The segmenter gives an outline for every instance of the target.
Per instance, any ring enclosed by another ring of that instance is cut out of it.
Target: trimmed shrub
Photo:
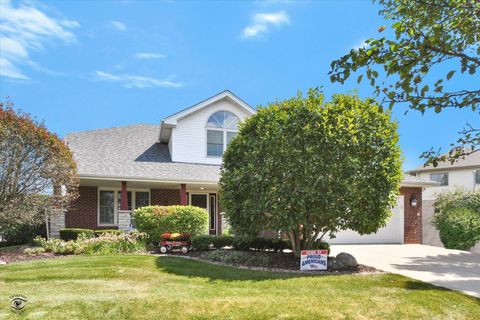
[[[85,236],[90,238],[95,236],[95,234],[94,230],[89,229],[71,228],[65,228],[60,230],[60,239],[65,241],[76,240],[79,236],[80,234],[84,234]]]
[[[435,213],[433,222],[439,230],[440,238],[445,247],[450,249],[467,250],[476,244],[480,239],[480,190],[469,192],[459,189],[459,190],[445,192],[440,194],[435,202],[435,206],[438,211]]]
[[[105,229],[101,230],[95,230],[94,233],[96,237],[101,236],[105,234],[121,235],[124,234],[124,231],[115,229]]]
[[[212,249],[221,249],[225,247],[232,247],[233,250],[240,251],[247,251],[251,250],[258,251],[273,251],[278,252],[289,248],[288,241],[282,239],[276,238],[252,237],[237,237],[225,235],[220,236],[208,235],[200,235],[192,238],[192,245],[195,251],[196,250],[202,251]]]
[[[18,223],[14,223],[10,224],[6,224],[0,225],[0,246],[7,246],[24,244],[33,243],[35,236],[41,236],[46,237],[46,228],[45,223],[34,225]]]
[[[213,236],[213,238],[212,239],[214,248],[219,249],[221,249],[225,247],[233,247],[234,243],[234,238],[233,236],[225,235],[221,235],[219,236]]]
[[[317,239],[312,246],[312,249],[315,250],[327,250],[328,252],[329,255],[330,253],[330,247],[329,243],[326,242],[319,239]]]
[[[208,212],[204,209],[193,206],[147,206],[135,210],[133,215],[136,227],[139,231],[144,232],[148,235],[148,241],[155,243],[160,241],[162,233],[188,233],[192,235],[199,235],[207,232],[208,226]]]
[[[214,247],[214,238],[217,236],[207,235],[196,235],[198,236],[193,236],[191,240],[192,242],[192,246],[194,250],[202,251],[209,250],[209,249]]]

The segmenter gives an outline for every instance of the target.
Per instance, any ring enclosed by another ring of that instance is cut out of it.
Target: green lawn
[[[210,319],[316,319],[320,318],[337,319],[405,319],[409,318],[440,319],[480,319],[480,300],[455,292],[428,285],[402,276],[390,274],[362,276],[341,275],[337,276],[306,276],[249,271],[212,265],[178,258],[149,256],[119,255],[115,256],[79,256],[0,266],[0,318],[59,319]],[[24,313],[19,315],[11,312],[8,297],[13,294],[25,294],[28,300]]]

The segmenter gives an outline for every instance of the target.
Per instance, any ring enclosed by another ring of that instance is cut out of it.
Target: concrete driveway
[[[384,271],[401,274],[409,277],[443,287],[463,292],[473,296],[480,297],[480,255],[464,251],[446,249],[432,246],[412,244],[413,245],[332,245],[332,256],[342,252],[346,252],[351,254],[357,259],[358,263],[371,266]]]

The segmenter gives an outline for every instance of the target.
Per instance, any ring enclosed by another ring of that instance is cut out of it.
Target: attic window
[[[227,146],[237,133],[239,120],[237,116],[232,113],[228,111],[218,111],[211,115],[206,125],[207,129],[207,156],[212,157],[221,157],[226,149]]]

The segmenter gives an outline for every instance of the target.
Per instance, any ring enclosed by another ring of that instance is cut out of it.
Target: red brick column
[[[402,187],[400,190],[400,194],[404,196],[404,243],[407,244],[413,244],[411,243],[422,244],[422,188],[408,187]],[[417,203],[416,207],[412,207],[411,201],[414,197]]]
[[[128,210],[128,200],[127,187],[127,183],[126,181],[122,181],[121,184],[121,204],[120,209],[123,210]]]
[[[183,205],[187,205],[187,199],[186,184],[181,184],[180,187],[180,204]]]

